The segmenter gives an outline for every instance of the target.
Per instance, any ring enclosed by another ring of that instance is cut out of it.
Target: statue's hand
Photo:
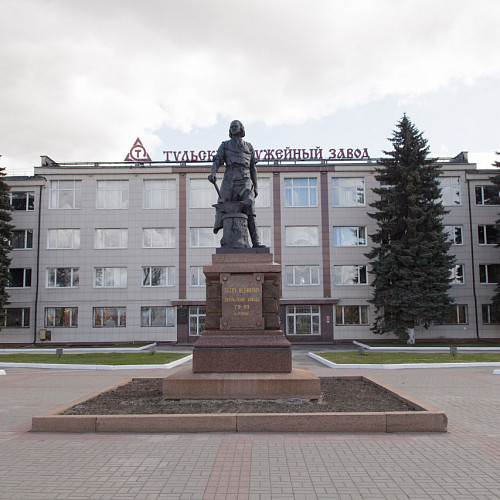
[[[258,192],[254,187],[254,194],[256,198],[258,196]]]
[[[217,179],[215,174],[210,174],[209,176],[208,174],[208,179],[211,183],[215,184],[215,183]]]

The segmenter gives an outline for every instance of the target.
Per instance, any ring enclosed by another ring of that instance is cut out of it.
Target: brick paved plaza
[[[303,434],[268,433],[250,434],[56,434],[30,432],[32,416],[131,376],[160,376],[165,370],[99,371],[8,369],[0,379],[0,499],[332,499],[337,498],[500,499],[500,375],[494,375],[491,367],[417,370],[362,370],[366,373],[446,411],[449,419],[448,433],[367,434],[325,433]],[[336,373],[308,358],[305,350],[296,350],[293,355],[294,367],[307,367],[320,376],[332,375]],[[342,375],[361,373],[342,370]]]

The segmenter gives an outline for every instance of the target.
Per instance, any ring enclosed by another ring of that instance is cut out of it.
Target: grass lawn
[[[448,353],[426,353],[388,352],[367,352],[361,355],[356,352],[353,351],[349,352],[331,352],[317,353],[317,355],[322,357],[331,362],[341,364],[394,364],[417,363],[447,363],[470,362],[500,362],[500,353],[477,353],[458,354],[454,356]]]
[[[101,365],[136,365],[159,364],[165,364],[185,357],[187,353],[168,353],[158,352],[154,354],[147,352],[139,352],[135,353],[100,353],[68,354],[64,353],[61,357],[54,354],[6,354],[0,355],[0,363],[33,363],[56,364],[78,364]]]

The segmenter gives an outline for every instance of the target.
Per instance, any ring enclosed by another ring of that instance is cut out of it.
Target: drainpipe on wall
[[[471,253],[472,275],[473,296],[474,300],[475,318],[475,322],[476,336],[478,340],[481,340],[479,332],[478,309],[476,289],[475,264],[474,250],[473,231],[472,219],[471,200],[470,184],[470,180],[466,178],[467,185],[468,189],[468,207],[469,217],[470,235]]]
[[[37,237],[36,263],[35,274],[36,278],[35,285],[35,294],[34,309],[33,344],[36,344],[37,340],[37,323],[38,309],[39,287],[39,273],[40,251],[41,229],[41,222],[42,200],[42,193],[43,185],[39,185],[39,190],[38,216]],[[35,177],[43,179],[46,181],[45,177],[39,176]]]

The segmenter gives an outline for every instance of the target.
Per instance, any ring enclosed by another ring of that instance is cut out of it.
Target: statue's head
[[[229,132],[229,137],[231,138],[236,137],[240,137],[241,138],[245,136],[245,130],[243,124],[238,120],[233,120],[230,125]]]

